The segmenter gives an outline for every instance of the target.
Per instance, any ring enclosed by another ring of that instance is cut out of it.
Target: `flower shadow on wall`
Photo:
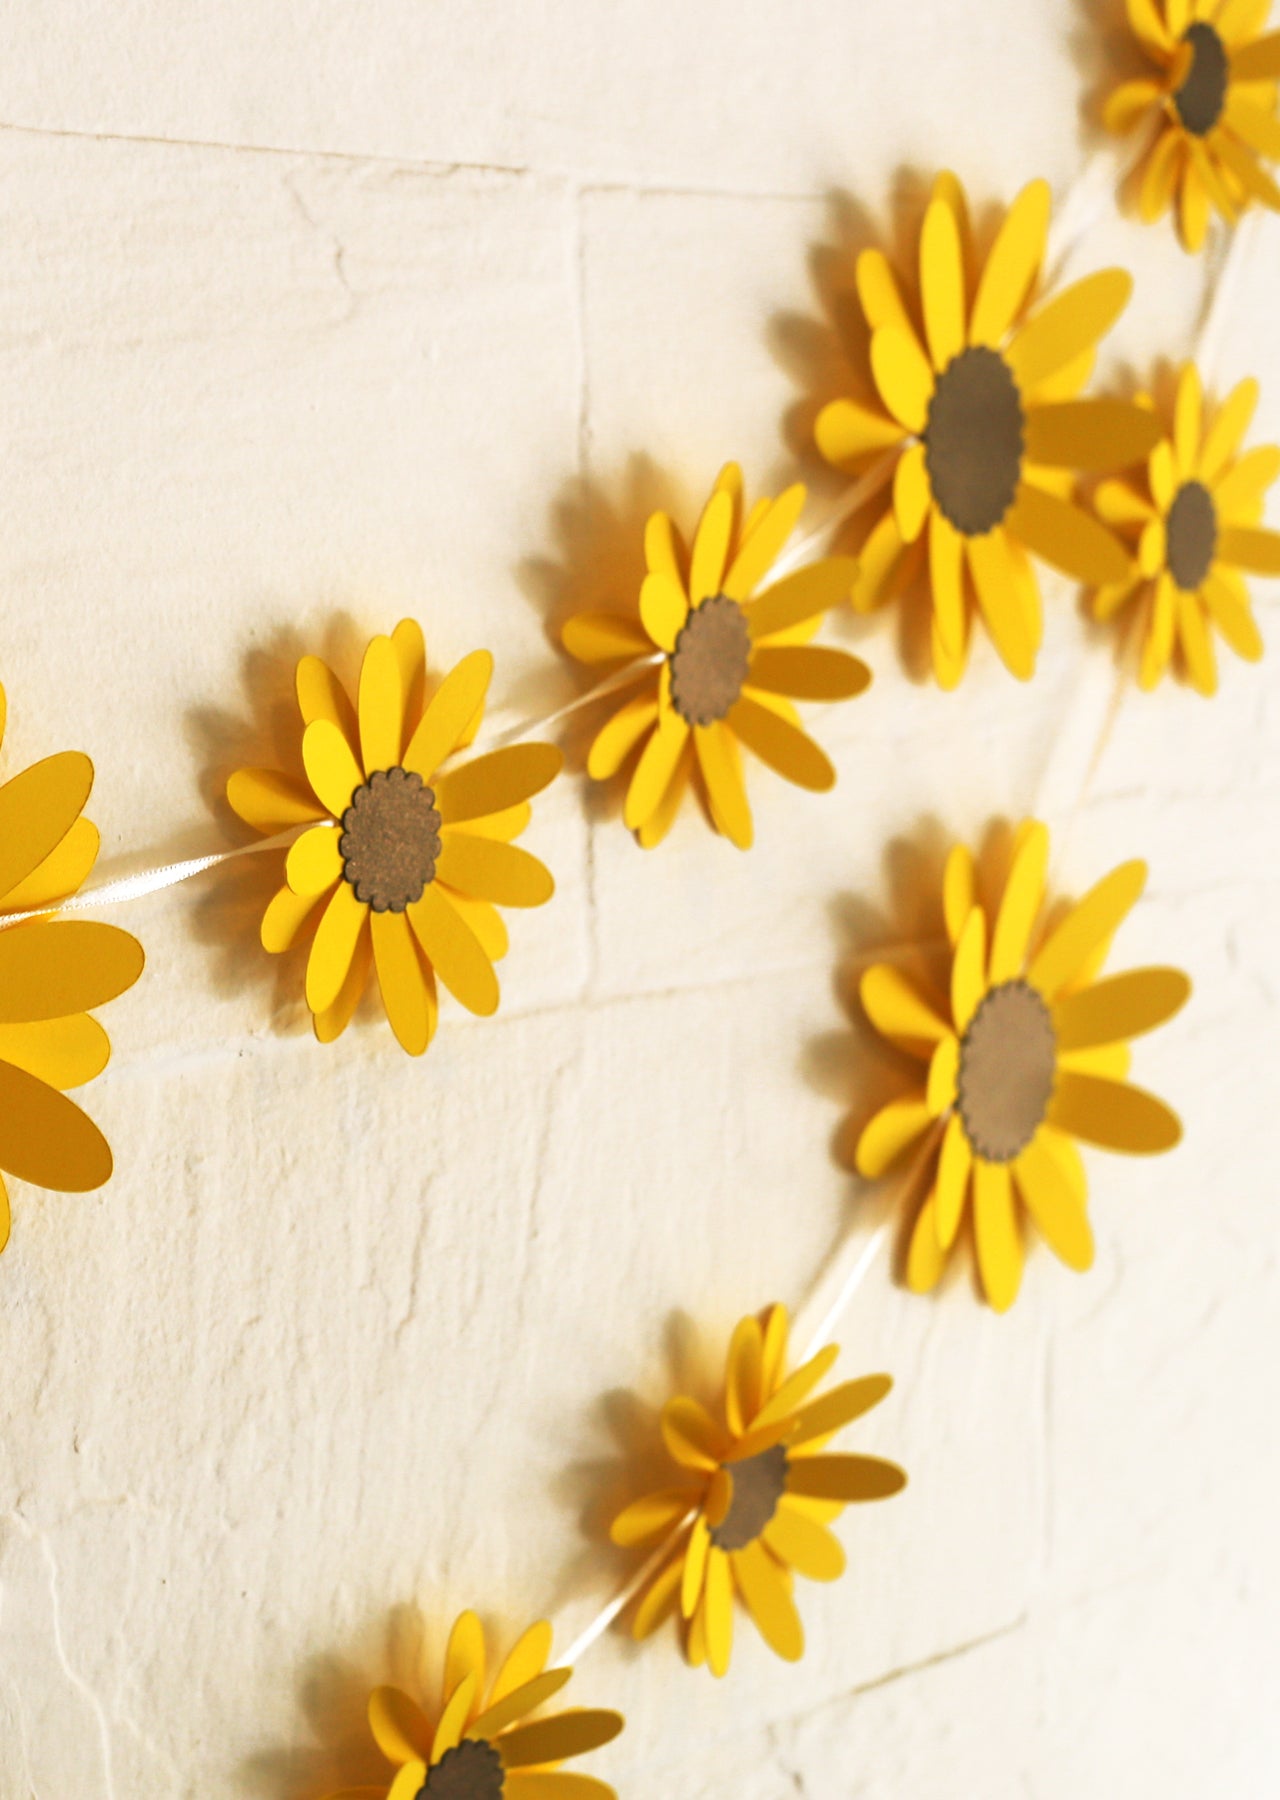
[[[929,988],[945,988],[951,959],[942,899],[944,870],[953,839],[937,819],[928,818],[889,844],[884,856],[886,903],[881,911],[860,897],[840,901],[839,919],[847,943],[837,977],[837,993],[852,1029],[814,1041],[810,1066],[824,1089],[847,1104],[852,1093],[856,1102],[837,1128],[833,1148],[836,1160],[859,1179],[859,1213],[874,1225],[897,1215],[898,1225],[894,1246],[894,1278],[905,1283],[911,1241],[928,1186],[926,1167],[908,1164],[895,1180],[865,1183],[857,1170],[856,1153],[864,1128],[884,1106],[907,1091],[919,1068],[907,1055],[888,1046],[867,1017],[859,992],[864,973],[875,964],[887,963]],[[992,900],[1001,894],[1012,863],[1015,833],[1010,823],[1001,819],[988,825],[977,855],[979,893]],[[967,1234],[941,1281],[942,1291],[962,1280],[961,1267],[975,1268]],[[975,1296],[981,1293],[975,1273],[972,1277]],[[961,1233],[971,1232],[967,1218]]]

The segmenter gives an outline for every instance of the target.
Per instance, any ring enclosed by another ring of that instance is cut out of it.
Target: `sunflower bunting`
[[[831,761],[802,729],[792,700],[833,701],[854,697],[868,687],[871,673],[858,657],[809,644],[825,612],[850,596],[856,563],[844,556],[822,559],[770,583],[769,574],[799,519],[806,494],[801,484],[774,500],[762,499],[743,517],[742,475],[731,463],[721,473],[688,550],[670,516],[658,511],[648,521],[645,538],[647,574],[641,590],[638,616],[586,612],[569,619],[563,630],[564,646],[578,662],[618,670],[633,662],[640,691],[609,719],[590,748],[588,773],[603,782],[630,765],[624,819],[647,849],[667,836],[690,784],[698,790],[714,827],[743,850],[753,843],[753,823],[745,789],[740,747],[744,746],[785,779],[804,788],[825,792],[837,779]]]
[[[621,1715],[607,1710],[573,1709],[547,1717],[532,1717],[566,1686],[573,1673],[569,1667],[547,1669],[552,1637],[551,1625],[540,1621],[523,1634],[499,1668],[486,1695],[486,1645],[481,1621],[469,1610],[457,1618],[448,1642],[441,1706],[431,1720],[412,1697],[393,1687],[376,1688],[368,1703],[369,1724],[376,1744],[397,1771],[386,1785],[345,1788],[329,1800],[616,1800],[614,1788],[592,1777],[562,1771],[559,1765],[608,1743],[624,1728]]]
[[[963,188],[946,173],[936,183],[921,229],[918,284],[901,281],[880,249],[864,250],[857,262],[857,290],[868,328],[876,401],[842,398],[825,405],[816,422],[816,442],[827,461],[854,474],[893,458],[892,498],[867,538],[853,600],[865,612],[902,593],[927,557],[932,609],[932,660],[942,686],[954,689],[967,667],[972,614],[980,612],[1006,666],[1022,680],[1032,676],[1042,633],[1040,593],[1030,554],[1085,583],[1118,583],[1129,573],[1126,552],[1112,533],[1070,501],[1073,471],[1105,472],[1138,461],[1152,451],[1159,429],[1143,409],[1113,399],[1078,399],[1092,372],[1097,345],[1127,305],[1133,281],[1119,268],[1098,272],[1039,306],[1037,290],[1045,258],[1051,201],[1047,183],[1031,182],[1010,207],[981,270],[976,263]]]
[[[0,787],[0,1170],[35,1185],[72,1193],[100,1188],[112,1174],[112,1152],[97,1126],[64,1093],[94,1079],[107,1065],[111,1049],[106,1031],[87,1011],[117,997],[137,980],[145,962],[140,944],[129,933],[108,924],[34,917],[4,927],[3,918],[53,908],[76,893],[92,869],[100,845],[96,827],[81,815],[93,782],[93,763],[80,752],[62,752],[33,765]],[[0,1175],[0,1251],[11,1231],[8,1192]],[[0,740],[5,726],[5,695],[0,688]]]
[[[885,1106],[870,1120],[857,1143],[856,1164],[866,1178],[877,1179],[916,1144],[928,1146],[928,1193],[915,1224],[908,1259],[908,1284],[923,1293],[937,1284],[971,1200],[980,1281],[992,1306],[1003,1312],[1016,1300],[1025,1260],[1019,1202],[1056,1255],[1072,1269],[1088,1270],[1094,1255],[1085,1173],[1074,1139],[1116,1151],[1148,1155],[1174,1148],[1182,1133],[1177,1119],[1160,1100],[1127,1082],[1130,1039],[1163,1024],[1186,1003],[1191,983],[1174,968],[1146,968],[1099,980],[1111,940],[1144,889],[1147,868],[1138,860],[1118,867],[1047,929],[1041,924],[1049,846],[1045,826],[1029,822],[1020,829],[1004,893],[990,912],[978,897],[974,858],[963,845],[951,851],[944,878],[944,911],[950,951],[950,995],[945,999],[886,964],[871,967],[861,979],[862,1002],[873,1025],[893,1045],[926,1067],[916,1091]]]
[[[829,1527],[848,1503],[888,1498],[904,1488],[907,1476],[896,1465],[871,1456],[824,1454],[831,1437],[880,1403],[893,1385],[887,1374],[862,1377],[810,1398],[838,1358],[838,1347],[829,1346],[787,1374],[788,1314],[779,1304],[738,1322],[729,1348],[721,1418],[683,1395],[668,1402],[661,1417],[665,1445],[680,1471],[679,1483],[631,1503],[614,1521],[610,1535],[619,1546],[637,1546],[670,1537],[674,1543],[634,1614],[633,1635],[644,1639],[679,1607],[687,1658],[723,1677],[730,1664],[736,1593],[767,1643],[782,1659],[799,1660],[805,1647],[803,1630],[792,1594],[794,1573],[824,1582],[838,1579],[845,1567],[844,1551]]]
[[[1161,421],[1164,434],[1143,473],[1101,485],[1094,501],[1099,515],[1132,542],[1134,569],[1126,582],[1099,590],[1093,600],[1093,615],[1103,622],[1137,609],[1142,641],[1140,683],[1152,689],[1174,662],[1200,692],[1211,696],[1218,686],[1212,629],[1243,659],[1257,661],[1264,654],[1244,574],[1280,575],[1280,534],[1261,528],[1264,494],[1280,473],[1280,448],[1265,445],[1240,454],[1257,403],[1258,385],[1244,380],[1206,420],[1200,376],[1189,363],[1179,377],[1172,419]]]
[[[1230,224],[1255,200],[1280,210],[1280,189],[1258,161],[1280,159],[1280,120],[1276,115],[1276,83],[1280,76],[1280,32],[1261,37],[1271,0],[1126,0],[1130,27],[1154,74],[1124,82],[1111,93],[1103,115],[1108,128],[1119,136],[1144,128],[1154,135],[1142,158],[1137,193],[1139,212],[1147,223],[1156,221],[1176,203],[1180,237],[1189,252],[1202,248],[1213,208]]]
[[[228,803],[243,820],[267,836],[309,824],[287,850],[284,884],[267,907],[260,932],[264,948],[277,954],[310,933],[305,992],[319,1040],[330,1043],[346,1028],[374,967],[391,1029],[412,1056],[423,1053],[437,1028],[437,976],[466,1008],[484,1016],[496,1011],[500,994],[493,964],[505,955],[509,940],[496,906],[537,906],[550,899],[555,885],[543,864],[513,844],[532,816],[528,800],[551,782],[561,767],[560,751],[547,744],[516,744],[437,774],[452,753],[475,738],[494,664],[488,651],[476,651],[459,663],[427,700],[425,650],[419,626],[403,620],[391,636],[374,637],[364,655],[355,704],[331,670],[315,656],[303,657],[296,668],[304,779],[268,769],[240,769],[227,782]]]

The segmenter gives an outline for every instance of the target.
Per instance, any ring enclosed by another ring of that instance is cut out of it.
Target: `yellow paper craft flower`
[[[1280,574],[1280,534],[1260,528],[1265,493],[1280,472],[1280,448],[1264,446],[1239,454],[1259,397],[1257,382],[1244,380],[1206,422],[1201,380],[1194,365],[1187,364],[1179,377],[1173,415],[1144,472],[1100,486],[1095,503],[1101,517],[1132,541],[1134,569],[1129,581],[1099,590],[1093,599],[1093,615],[1103,622],[1141,608],[1141,686],[1153,688],[1175,660],[1199,692],[1212,696],[1218,684],[1212,629],[1243,659],[1257,662],[1264,652],[1243,574]]]
[[[679,1483],[633,1502],[615,1519],[610,1534],[621,1547],[646,1544],[678,1533],[677,1540],[648,1587],[633,1621],[633,1636],[642,1640],[679,1607],[686,1656],[721,1677],[730,1666],[736,1594],[774,1653],[793,1662],[803,1655],[804,1632],[792,1594],[794,1574],[821,1581],[837,1580],[845,1568],[844,1551],[829,1527],[848,1503],[888,1498],[904,1488],[907,1476],[896,1465],[871,1456],[825,1454],[832,1436],[876,1406],[892,1388],[888,1375],[862,1377],[810,1398],[838,1358],[838,1346],[828,1346],[790,1374],[787,1370],[788,1316],[782,1305],[740,1320],[730,1343],[721,1418],[690,1397],[675,1397],[663,1408],[662,1429],[667,1450],[681,1471]]]
[[[68,1192],[88,1191],[102,1186],[112,1174],[112,1153],[100,1130],[64,1092],[93,1080],[106,1066],[111,1051],[107,1033],[88,1011],[116,997],[136,981],[145,963],[141,946],[129,933],[106,923],[45,918],[26,919],[0,929],[0,1170],[41,1187]],[[33,765],[0,787],[0,920],[56,906],[77,892],[92,868],[100,845],[96,827],[81,815],[93,782],[93,763],[80,752],[62,752]],[[5,1182],[0,1176],[0,1251],[10,1233],[10,1206]],[[5,695],[0,688],[0,739],[6,723]]]
[[[330,1800],[616,1800],[615,1789],[594,1777],[563,1771],[560,1765],[607,1744],[623,1730],[623,1717],[612,1710],[574,1709],[547,1717],[531,1717],[564,1688],[573,1673],[569,1667],[547,1669],[552,1637],[551,1625],[541,1621],[525,1632],[500,1667],[486,1695],[486,1648],[483,1628],[474,1611],[460,1614],[449,1637],[441,1705],[431,1718],[409,1695],[394,1687],[380,1687],[369,1697],[368,1718],[375,1741],[397,1771],[388,1785],[348,1787]]]
[[[1119,1152],[1150,1154],[1172,1149],[1182,1136],[1178,1120],[1160,1100],[1128,1082],[1129,1040],[1164,1023],[1186,1003],[1191,983],[1174,968],[1146,968],[1099,980],[1111,939],[1143,891],[1147,870],[1139,860],[1118,867],[1047,929],[1041,924],[1049,846],[1046,827],[1029,821],[1019,831],[1007,884],[991,914],[978,897],[974,858],[965,846],[954,847],[944,873],[944,912],[952,959],[947,1000],[888,965],[873,966],[862,976],[861,997],[872,1024],[892,1044],[927,1067],[916,1091],[881,1108],[862,1133],[855,1156],[860,1173],[875,1180],[916,1145],[929,1145],[928,1193],[910,1240],[908,1285],[922,1293],[939,1281],[971,1200],[980,1281],[992,1306],[1003,1312],[1017,1298],[1025,1255],[1019,1209],[1024,1209],[1056,1255],[1072,1269],[1087,1270],[1094,1258],[1085,1173],[1074,1139]]]
[[[563,760],[555,747],[534,742],[501,749],[440,773],[440,766],[478,731],[494,661],[486,650],[464,657],[427,700],[425,649],[420,628],[406,619],[389,636],[374,637],[364,655],[355,703],[324,661],[304,656],[296,668],[304,781],[274,770],[243,769],[229,777],[227,799],[240,818],[267,836],[311,823],[287,850],[285,882],[265,911],[260,936],[268,952],[284,952],[306,931],[312,932],[304,990],[320,1042],[335,1040],[348,1024],[374,967],[391,1028],[406,1052],[422,1054],[438,1023],[436,977],[472,1012],[488,1016],[499,1006],[499,988],[493,964],[505,955],[509,942],[497,905],[529,907],[546,903],[555,887],[544,864],[512,843],[532,817],[528,800],[554,780]]]
[[[1154,139],[1142,158],[1137,199],[1142,218],[1153,223],[1176,203],[1180,235],[1187,250],[1197,252],[1204,243],[1212,208],[1231,224],[1254,200],[1280,210],[1280,189],[1259,163],[1280,157],[1280,120],[1276,116],[1276,82],[1280,75],[1280,33],[1258,37],[1270,9],[1270,0],[1127,0],[1129,26],[1156,74],[1124,82],[1111,93],[1103,115],[1108,128],[1117,135],[1154,128]]]
[[[956,177],[944,173],[935,185],[920,234],[919,284],[900,280],[882,251],[868,248],[857,260],[857,289],[871,337],[869,359],[880,406],[842,397],[824,406],[815,424],[818,447],[830,463],[859,475],[893,456],[892,493],[865,544],[853,602],[867,612],[903,592],[928,554],[933,669],[944,688],[955,688],[966,669],[973,612],[980,612],[1005,664],[1020,679],[1032,676],[1042,635],[1041,600],[1031,554],[1084,582],[1124,580],[1128,558],[1114,535],[1070,500],[1073,471],[1107,471],[1137,461],[1153,449],[1158,429],[1141,408],[1111,399],[1078,399],[1091,373],[1098,343],[1123,311],[1132,290],[1131,277],[1119,268],[1096,272],[1040,306],[1037,290],[1045,257],[1051,200],[1046,182],[1031,182],[1010,207],[981,270],[974,253],[965,194]]]
[[[721,472],[688,551],[674,522],[662,511],[649,517],[645,538],[647,574],[641,590],[638,618],[602,613],[579,614],[562,630],[565,647],[578,662],[615,669],[644,658],[635,678],[646,685],[605,724],[591,747],[587,770],[595,780],[606,781],[631,764],[623,818],[647,849],[667,836],[691,782],[699,788],[714,827],[744,850],[752,844],[753,826],[743,775],[741,746],[795,785],[822,792],[834,786],[833,764],[801,727],[793,699],[832,701],[854,697],[870,684],[870,671],[856,656],[809,645],[823,614],[850,594],[857,563],[846,557],[823,558],[771,583],[768,576],[798,521],[806,494],[797,484],[774,500],[762,499],[743,517],[742,475],[731,463]]]

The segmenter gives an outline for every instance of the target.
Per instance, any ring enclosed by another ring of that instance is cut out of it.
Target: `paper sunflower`
[[[971,1199],[978,1267],[988,1301],[1003,1312],[1018,1296],[1024,1257],[1020,1204],[1061,1261],[1081,1272],[1091,1266],[1095,1247],[1086,1211],[1087,1186],[1076,1139],[1114,1151],[1145,1154],[1169,1150],[1181,1139],[1180,1122],[1160,1100],[1128,1082],[1129,1040],[1165,1022],[1185,1004],[1191,983],[1174,968],[1146,968],[1099,980],[1110,941],[1144,889],[1147,870],[1139,860],[1118,867],[1047,929],[1037,929],[1044,902],[1049,836],[1042,824],[1027,822],[1018,834],[1009,876],[991,921],[978,897],[974,858],[963,845],[953,849],[944,874],[944,908],[951,958],[949,1001],[884,964],[863,975],[860,995],[872,1024],[892,1044],[926,1066],[917,1091],[880,1109],[861,1134],[855,1157],[862,1175],[878,1179],[912,1147],[931,1139],[929,1190],[912,1235],[907,1268],[909,1286],[922,1293],[937,1285]]]
[[[1173,415],[1143,474],[1102,484],[1094,501],[1101,517],[1133,541],[1134,572],[1128,581],[1099,591],[1093,598],[1093,613],[1102,622],[1141,607],[1142,654],[1139,681],[1147,690],[1155,686],[1175,659],[1195,687],[1207,696],[1218,686],[1212,631],[1214,626],[1237,655],[1256,662],[1264,653],[1243,574],[1280,574],[1280,535],[1260,528],[1265,493],[1280,471],[1280,448],[1264,446],[1239,454],[1259,397],[1257,382],[1244,380],[1206,422],[1200,376],[1191,363],[1180,374]]]
[[[662,1429],[667,1450],[681,1471],[679,1484],[638,1499],[615,1518],[610,1535],[619,1546],[643,1545],[679,1531],[678,1540],[648,1587],[634,1618],[633,1635],[642,1640],[679,1606],[688,1661],[723,1677],[730,1664],[736,1592],[766,1642],[782,1659],[799,1660],[804,1650],[804,1633],[792,1594],[794,1574],[825,1582],[838,1579],[845,1567],[844,1551],[828,1526],[850,1502],[884,1499],[902,1490],[907,1477],[896,1465],[870,1456],[824,1454],[832,1435],[876,1406],[892,1388],[890,1376],[874,1375],[844,1383],[816,1399],[810,1397],[838,1359],[838,1347],[830,1346],[787,1374],[788,1314],[777,1304],[760,1316],[748,1315],[734,1329],[727,1360],[722,1420],[691,1397],[675,1397],[663,1408]]]
[[[636,679],[646,686],[608,721],[591,746],[587,771],[595,780],[609,780],[631,764],[623,818],[647,849],[667,835],[691,782],[699,788],[714,827],[741,849],[750,848],[754,830],[743,777],[741,746],[795,785],[822,792],[835,785],[835,770],[826,755],[801,728],[793,699],[832,701],[854,697],[868,687],[871,672],[856,656],[809,645],[824,613],[850,595],[856,563],[842,556],[818,560],[771,584],[767,577],[802,513],[806,489],[796,484],[774,500],[762,499],[743,517],[742,475],[731,463],[721,472],[688,551],[674,522],[663,511],[651,515],[645,533],[647,575],[640,592],[638,617],[586,612],[569,620],[562,631],[564,646],[577,661],[609,669],[637,661]]]
[[[1280,76],[1280,33],[1259,37],[1271,0],[1126,0],[1130,27],[1156,74],[1120,84],[1107,100],[1103,118],[1111,131],[1122,136],[1144,126],[1156,134],[1141,163],[1138,204],[1143,219],[1154,223],[1176,202],[1179,231],[1185,247],[1193,253],[1202,247],[1213,207],[1231,224],[1255,200],[1280,210],[1280,190],[1258,161],[1280,157],[1280,120],[1276,116],[1276,81]]]
[[[954,176],[944,173],[935,185],[920,234],[919,282],[900,281],[882,251],[868,248],[857,260],[857,291],[869,331],[871,368],[880,406],[842,397],[825,406],[816,420],[817,443],[826,460],[850,472],[862,472],[887,455],[895,456],[891,501],[869,533],[853,598],[856,609],[867,612],[901,593],[928,552],[933,669],[944,688],[955,688],[966,669],[972,614],[980,612],[1005,664],[1020,679],[1031,677],[1042,637],[1041,600],[1031,554],[1085,583],[1120,582],[1129,570],[1124,548],[1107,529],[1069,500],[1073,471],[1108,471],[1139,460],[1153,449],[1159,429],[1139,407],[1111,399],[1078,399],[1091,373],[1097,345],[1127,305],[1133,281],[1122,269],[1105,270],[1084,279],[1033,311],[1047,244],[1051,199],[1046,182],[1031,182],[1009,208],[981,271],[976,264],[963,189]]]
[[[425,650],[420,627],[407,619],[365,649],[355,703],[327,665],[312,655],[300,659],[296,681],[305,782],[274,770],[243,769],[229,777],[227,799],[242,820],[267,836],[311,823],[287,850],[284,884],[264,912],[260,937],[268,952],[285,952],[304,931],[311,932],[305,992],[320,1042],[337,1039],[351,1019],[373,966],[391,1027],[406,1052],[421,1055],[434,1035],[437,1019],[436,976],[469,1011],[487,1016],[496,1010],[500,992],[493,964],[506,953],[509,939],[496,906],[537,906],[551,898],[555,884],[542,862],[512,844],[532,816],[528,800],[553,780],[563,761],[557,748],[539,743],[510,746],[438,774],[439,766],[478,731],[494,661],[487,650],[471,653],[425,698]]]
[[[450,1633],[440,1708],[432,1720],[409,1695],[393,1687],[380,1687],[369,1697],[368,1718],[375,1741],[397,1771],[387,1786],[346,1788],[330,1800],[616,1800],[614,1788],[592,1777],[563,1771],[559,1765],[608,1743],[623,1729],[624,1719],[614,1711],[575,1709],[548,1717],[530,1717],[564,1688],[573,1673],[569,1667],[547,1669],[553,1631],[545,1621],[530,1626],[501,1665],[486,1696],[486,1648],[482,1624],[473,1611],[460,1614]]]
[[[80,752],[63,752],[44,759],[0,786],[0,1169],[22,1181],[66,1192],[85,1192],[103,1186],[112,1173],[112,1152],[98,1128],[64,1093],[97,1077],[107,1065],[111,1049],[106,1031],[87,1011],[116,997],[136,981],[145,963],[141,946],[129,933],[111,925],[82,920],[28,919],[3,927],[3,918],[54,907],[77,892],[92,868],[99,848],[98,831],[81,813],[93,784],[93,763]],[[0,1176],[0,1251],[9,1240],[10,1210],[6,1186]],[[5,695],[0,688],[0,739],[6,723]]]

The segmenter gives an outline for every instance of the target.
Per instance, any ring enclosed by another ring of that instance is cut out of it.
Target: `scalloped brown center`
[[[776,1445],[756,1455],[728,1465],[734,1484],[732,1501],[724,1520],[710,1532],[711,1543],[723,1551],[738,1551],[755,1542],[772,1520],[786,1488],[789,1459],[784,1446]]]
[[[1185,79],[1174,95],[1174,103],[1183,127],[1192,135],[1203,137],[1215,128],[1223,113],[1227,99],[1230,74],[1229,58],[1222,38],[1212,25],[1202,21],[1192,24],[1182,37],[1192,52],[1191,67]]]
[[[365,785],[356,790],[343,817],[339,851],[344,861],[343,875],[354,890],[357,899],[378,912],[403,912],[406,906],[419,900],[434,876],[441,849],[441,818],[433,792],[416,772],[397,767],[374,773]]]
[[[1214,501],[1209,489],[1197,480],[1182,485],[1175,497],[1166,522],[1167,542],[1167,563],[1175,583],[1184,591],[1197,591],[1202,586],[1212,567],[1218,541],[1218,519]]]
[[[671,697],[674,708],[689,725],[707,725],[723,718],[738,700],[749,670],[751,643],[745,613],[738,603],[722,594],[708,599],[690,612],[670,655]]]
[[[955,529],[968,536],[985,535],[1002,522],[1014,501],[1021,476],[1025,441],[1025,416],[1021,394],[1009,363],[996,351],[983,345],[962,350],[939,377],[929,408],[924,437],[928,475],[936,504]]]
[[[419,1790],[415,1800],[501,1800],[505,1790],[505,1773],[498,1751],[487,1741],[467,1739],[445,1754],[437,1764],[429,1770],[425,1785]]]
[[[971,1147],[986,1162],[1009,1163],[1026,1147],[1045,1118],[1055,1083],[1057,1046],[1051,1015],[1041,995],[1025,981],[1015,980],[991,988],[976,1011],[961,1042],[957,1107]]]

